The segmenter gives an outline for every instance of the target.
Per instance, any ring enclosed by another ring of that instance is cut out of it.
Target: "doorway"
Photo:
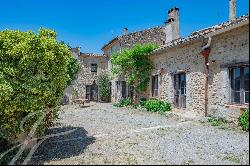
[[[127,88],[126,90],[126,82],[124,81],[121,82],[122,92],[122,98],[125,99],[127,97],[126,92]]]
[[[87,85],[86,88],[86,99],[88,99],[90,101],[98,102],[98,87],[95,82],[91,85]]]
[[[186,73],[182,73],[180,74],[176,74],[174,77],[174,81],[175,97],[175,106],[178,108],[186,108]]]

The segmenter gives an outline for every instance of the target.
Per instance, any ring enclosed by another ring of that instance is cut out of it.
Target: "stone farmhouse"
[[[112,53],[121,51],[127,48],[130,48],[137,44],[153,43],[161,46],[150,55],[149,55],[154,65],[154,69],[151,74],[151,79],[146,93],[137,95],[138,98],[157,98],[171,102],[177,109],[197,111],[195,112],[208,115],[221,116],[228,118],[234,118],[238,117],[242,110],[249,107],[249,14],[237,18],[236,13],[235,0],[229,0],[229,21],[194,32],[189,36],[185,38],[181,38],[180,33],[179,8],[174,7],[168,11],[168,17],[164,25],[136,32],[129,33],[127,28],[124,29],[124,34],[113,39],[102,47],[104,54],[102,55],[80,53],[79,49],[71,50],[78,59],[81,65],[81,70],[78,75],[77,79],[69,89],[65,93],[71,99],[74,93],[79,97],[87,98],[93,101],[98,101],[98,89],[95,82],[99,73],[104,72],[110,72],[112,68],[110,60]],[[110,90],[111,92],[110,101],[115,102],[123,98],[134,96],[133,88],[126,84],[126,79],[122,77],[118,77],[113,79],[110,83]]]

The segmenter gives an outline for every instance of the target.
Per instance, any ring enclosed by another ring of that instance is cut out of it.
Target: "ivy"
[[[111,59],[113,66],[112,72],[116,75],[124,76],[129,84],[134,86],[137,91],[142,92],[146,91],[150,79],[150,75],[153,68],[153,65],[149,58],[149,54],[157,48],[157,46],[153,44],[144,44],[146,45],[137,44],[131,49],[126,49],[120,53],[116,53],[112,55]]]

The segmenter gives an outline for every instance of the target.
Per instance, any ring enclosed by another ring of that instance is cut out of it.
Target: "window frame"
[[[249,93],[249,89],[247,92],[245,89],[245,78],[244,74],[245,68],[249,68],[249,65],[243,65],[241,66],[235,66],[229,67],[229,71],[230,85],[230,104],[235,105],[248,105],[249,103],[249,101],[246,101],[246,93]],[[234,90],[235,88],[235,84],[234,73],[235,75],[234,71],[238,69],[240,69],[240,90],[238,91]],[[240,93],[240,102],[235,102],[235,95],[236,93]]]
[[[152,97],[158,97],[159,95],[159,76],[157,75],[153,75],[152,78],[152,90],[151,88],[152,92]],[[157,85],[157,90],[155,86],[155,85]],[[155,83],[156,81],[157,79],[157,84]]]
[[[97,66],[97,64],[91,64],[90,69],[91,67],[91,73],[97,73],[98,64]],[[92,67],[96,66],[95,67],[95,68]],[[94,69],[95,69],[95,70],[94,71]]]

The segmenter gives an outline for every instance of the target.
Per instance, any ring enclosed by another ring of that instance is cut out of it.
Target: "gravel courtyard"
[[[116,108],[109,104],[95,104],[86,108],[80,108],[77,106],[64,106],[57,125],[49,130],[47,134],[69,131],[73,130],[75,132],[65,135],[51,138],[45,141],[39,148],[31,160],[30,164],[61,164],[65,165],[78,164],[159,164],[238,164],[249,164],[249,133],[233,129],[221,129],[213,127],[206,123],[202,123],[196,120],[186,119],[173,114],[162,115],[158,114],[123,108]]]

